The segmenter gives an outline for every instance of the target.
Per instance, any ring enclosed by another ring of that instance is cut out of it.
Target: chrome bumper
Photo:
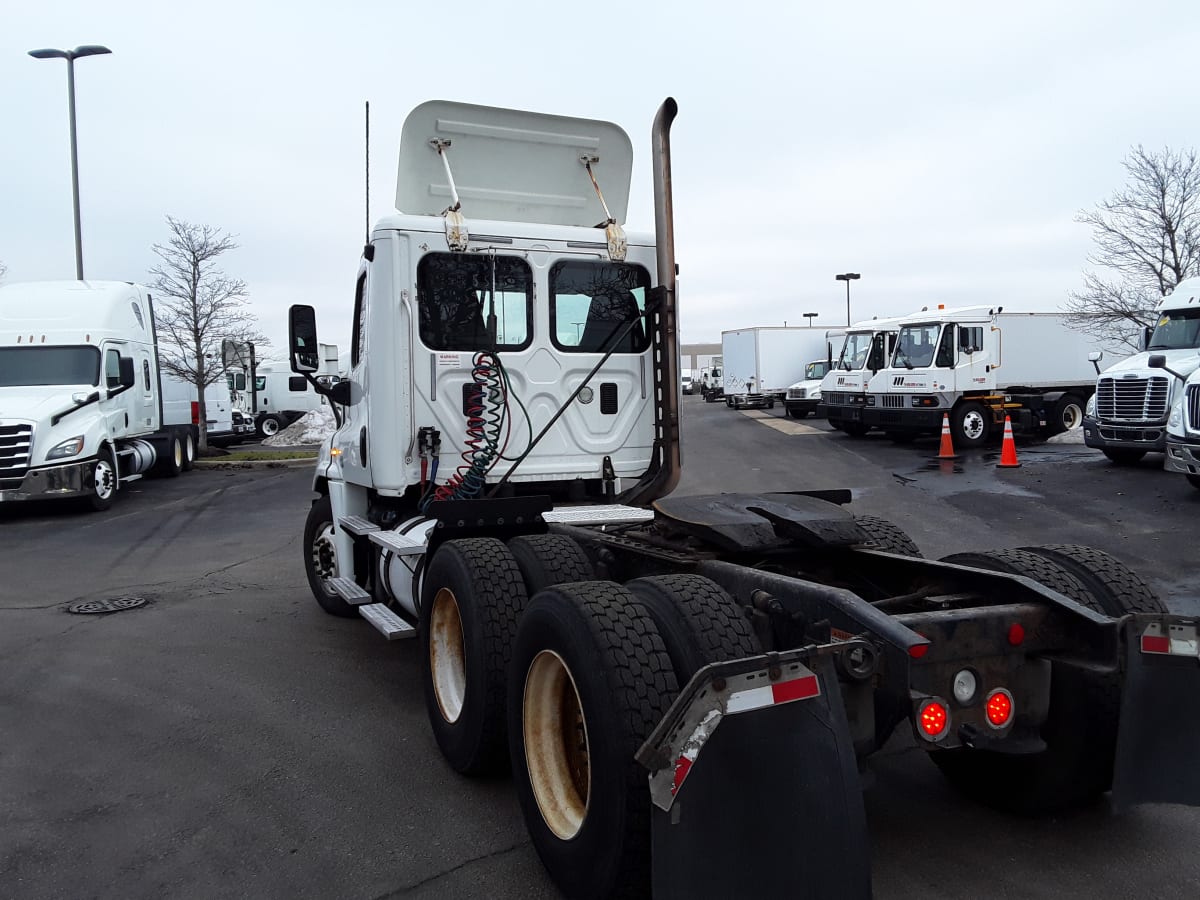
[[[94,460],[88,460],[57,466],[45,467],[29,470],[18,487],[0,491],[0,502],[8,502],[77,496],[91,492],[92,465]]]

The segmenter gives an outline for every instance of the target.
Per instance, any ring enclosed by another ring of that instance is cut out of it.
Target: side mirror
[[[1162,354],[1156,354],[1150,356],[1147,362],[1148,367],[1159,369],[1166,369],[1166,357]]]
[[[1101,361],[1103,358],[1103,353],[1100,351],[1094,351],[1089,353],[1087,357],[1088,361],[1095,363]]]
[[[318,372],[320,364],[320,357],[317,336],[315,309],[307,305],[293,305],[289,311],[289,339],[291,370],[298,374]]]
[[[136,383],[136,377],[133,357],[119,357],[119,382],[121,390],[127,390],[133,387]]]
[[[351,383],[348,379],[337,382],[328,389],[327,395],[332,402],[344,406],[349,405],[351,401]]]

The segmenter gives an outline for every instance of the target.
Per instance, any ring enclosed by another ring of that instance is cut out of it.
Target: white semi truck
[[[831,352],[830,343],[844,334],[844,330],[823,331],[810,328],[769,326],[731,330],[722,332],[723,392],[727,405],[734,408],[770,408],[785,398],[789,386],[803,380],[806,366],[814,359],[828,359]]]
[[[900,440],[922,433],[937,433],[947,413],[955,448],[977,447],[1000,435],[1007,415],[1015,430],[1053,434],[1081,426],[1085,406],[1095,387],[1092,353],[1114,353],[1091,336],[1072,327],[1065,315],[1053,313],[1011,313],[990,306],[931,310],[911,317],[900,327],[890,365],[871,379],[862,412],[861,424],[880,428]]]
[[[1121,466],[1136,463],[1149,452],[1161,452],[1166,450],[1169,413],[1181,399],[1184,380],[1200,366],[1200,277],[1182,281],[1157,306],[1155,323],[1142,337],[1143,350],[1106,368],[1096,381],[1096,392],[1086,407],[1083,425],[1086,445],[1100,450],[1111,460]],[[1162,356],[1160,367],[1150,366],[1150,358]]]
[[[143,286],[126,282],[66,281],[14,284],[0,287],[0,502],[58,498],[81,498],[97,510],[108,509],[121,488],[155,469],[171,477],[190,467],[195,454],[195,432],[185,416],[173,424],[164,424],[152,297]]]
[[[1184,475],[1192,487],[1200,490],[1200,368],[1195,368],[1187,378],[1183,389],[1178,395],[1171,409],[1167,424],[1165,466],[1166,470]],[[1165,355],[1156,355],[1150,358],[1150,367],[1166,369],[1167,363]]]
[[[713,898],[759,896],[866,898],[872,891],[859,768],[902,727],[956,786],[986,803],[1032,814],[1087,803],[1112,786],[1117,802],[1200,802],[1194,771],[1200,732],[1174,726],[1196,718],[1200,700],[1195,617],[1169,615],[1136,575],[1098,550],[1058,545],[927,560],[895,525],[848,511],[849,490],[670,497],[680,475],[679,362],[671,195],[670,126],[677,108],[667,100],[652,129],[655,235],[624,231],[633,156],[628,135],[611,123],[452,103],[423,103],[408,116],[402,132],[396,212],[374,225],[345,309],[353,331],[349,378],[324,389],[343,418],[319,454],[303,541],[303,565],[317,602],[329,614],[368,621],[387,638],[414,637],[429,725],[447,765],[465,775],[510,769],[533,845],[557,885],[570,897]],[[315,312],[297,305],[290,312],[289,356],[293,371],[311,379],[320,370]]]
[[[870,380],[889,364],[895,345],[896,336],[904,318],[874,319],[856,324],[847,329],[840,351],[833,357],[832,366],[822,379],[818,415],[824,414],[832,426],[857,437],[867,434],[871,427],[862,423],[862,413]]]
[[[255,385],[258,410],[255,420],[257,433],[261,437],[272,437],[310,411],[328,403],[324,395],[313,389],[304,377],[296,375],[285,365],[266,364],[256,368]],[[318,378],[327,382],[336,376],[337,364],[337,345],[321,345],[332,351],[332,356],[326,356]]]

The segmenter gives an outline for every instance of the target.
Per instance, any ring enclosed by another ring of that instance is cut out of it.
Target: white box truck
[[[731,330],[722,333],[723,389],[727,405],[734,408],[771,408],[785,397],[788,387],[803,379],[806,365],[815,360],[828,358],[831,351],[829,342],[845,332],[841,330],[824,331],[811,328],[768,326]]]
[[[14,284],[0,287],[0,502],[55,498],[83,498],[96,510],[108,509],[120,488],[155,469],[171,477],[190,467],[195,453],[195,434],[186,423],[164,424],[152,297],[144,286],[125,282],[67,281]]]
[[[955,448],[977,447],[1000,435],[1006,416],[1010,416],[1015,430],[1054,434],[1081,426],[1085,404],[1095,389],[1095,370],[1089,358],[1096,351],[1111,356],[1119,352],[1068,324],[1068,316],[1056,313],[1007,313],[996,307],[979,306],[949,309],[940,308],[914,315],[899,330],[890,366],[871,379],[862,413],[862,424],[880,428],[900,441],[921,433],[937,433],[947,413]]]
[[[1112,462],[1122,465],[1135,463],[1149,452],[1161,452],[1166,449],[1168,416],[1182,395],[1184,382],[1200,365],[1200,277],[1182,281],[1157,306],[1155,323],[1141,337],[1144,350],[1106,368],[1097,379],[1095,394],[1086,407],[1083,425],[1086,445],[1101,450]],[[1160,366],[1150,366],[1150,358],[1162,356]]]

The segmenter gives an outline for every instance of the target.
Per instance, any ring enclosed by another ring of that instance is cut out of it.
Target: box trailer
[[[806,365],[815,360],[828,359],[832,351],[831,343],[843,334],[844,330],[825,331],[809,328],[769,326],[731,330],[722,333],[723,389],[727,405],[734,408],[772,407],[784,398],[789,387],[804,378]]]

